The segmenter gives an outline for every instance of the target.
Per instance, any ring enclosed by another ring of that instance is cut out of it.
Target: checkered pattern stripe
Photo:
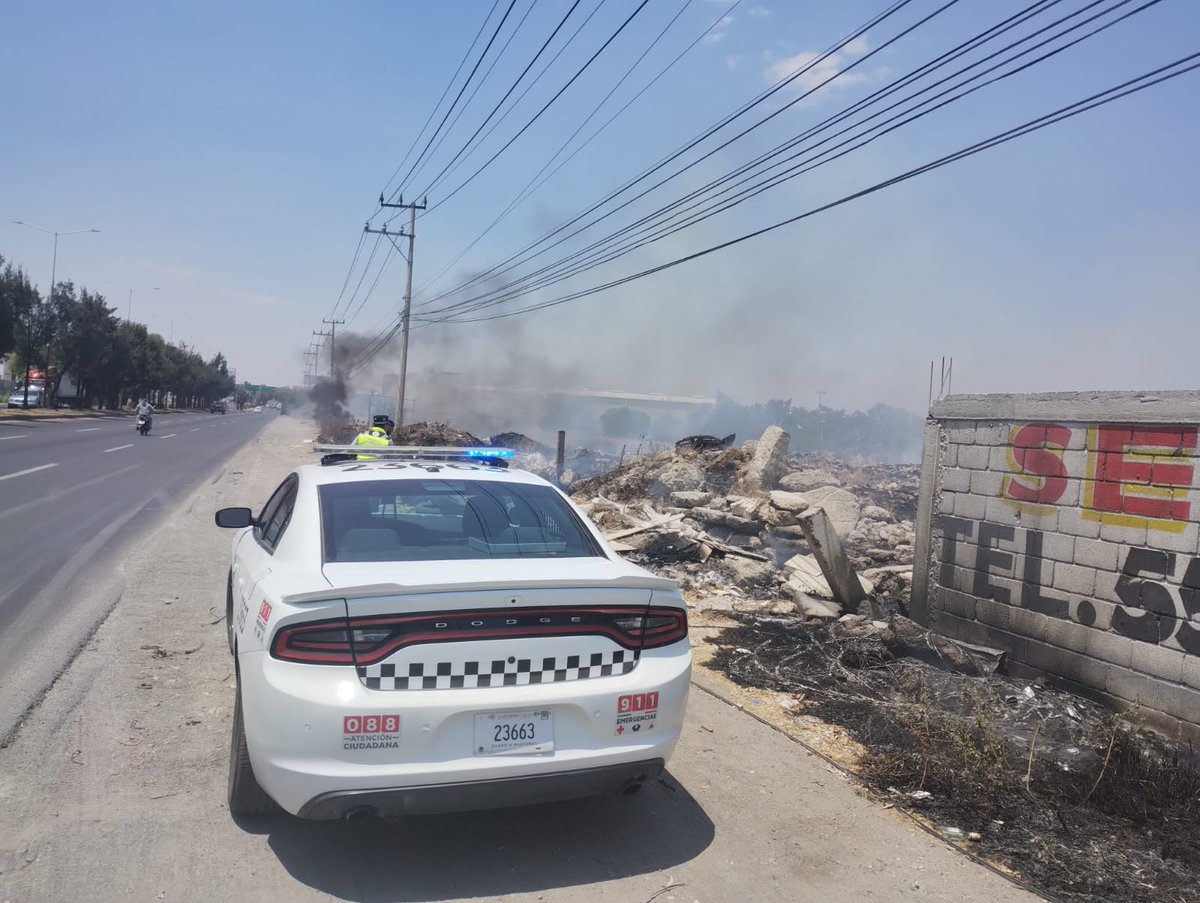
[[[631,672],[638,662],[639,652],[622,650],[537,659],[509,657],[488,662],[472,661],[373,665],[359,668],[358,672],[370,689],[394,690],[471,688],[526,685],[578,680],[624,674]]]

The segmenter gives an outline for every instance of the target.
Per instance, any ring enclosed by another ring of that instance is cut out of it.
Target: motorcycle
[[[138,415],[137,419],[136,428],[140,435],[145,436],[149,433],[151,426],[150,418],[145,415]]]

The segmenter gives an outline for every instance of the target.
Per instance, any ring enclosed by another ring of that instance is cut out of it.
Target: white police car
[[[358,448],[320,448],[324,463],[300,467],[282,482],[256,517],[248,508],[222,508],[216,524],[236,528],[227,600],[230,645],[236,660],[237,687],[229,775],[229,806],[235,815],[270,812],[273,801],[289,813],[313,819],[480,809],[632,791],[661,772],[680,736],[692,665],[685,605],[675,585],[621,559],[562,492],[535,475],[502,467],[507,450],[370,449],[379,459],[354,461]]]

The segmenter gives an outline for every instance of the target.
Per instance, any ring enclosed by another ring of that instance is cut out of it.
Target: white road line
[[[43,465],[4,475],[0,475],[0,481],[6,480],[23,476],[58,466],[57,462]]]
[[[94,428],[83,428],[74,430],[77,432],[84,432],[99,431],[103,428],[96,427]]]
[[[201,428],[193,428],[189,431],[194,432],[200,431]]]
[[[172,438],[176,436],[178,434],[169,434],[162,436],[158,437],[158,438],[163,439]]]
[[[129,448],[133,447],[133,444],[131,443],[104,450],[104,453],[108,453]]]
[[[4,441],[14,439],[28,438],[28,434],[23,434],[19,435],[6,436],[0,437],[0,441]]]

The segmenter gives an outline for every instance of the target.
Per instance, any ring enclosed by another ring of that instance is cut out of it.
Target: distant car
[[[41,388],[31,385],[28,389],[22,388],[14,390],[10,396],[7,406],[10,409],[35,408],[42,405],[43,391]],[[29,393],[26,397],[26,391]]]
[[[536,475],[495,465],[496,449],[400,449],[372,448],[379,460],[355,461],[356,446],[297,469],[281,483],[256,517],[248,507],[218,510],[216,524],[235,529],[225,617],[237,675],[227,801],[234,815],[264,814],[278,805],[291,814],[313,819],[487,809],[582,797],[632,793],[662,772],[681,735],[691,670],[687,609],[676,584],[622,559],[564,493]]]
[[[254,407],[254,412],[259,413],[263,412],[263,408],[262,405],[258,405]]]
[[[212,413],[227,414],[227,409],[225,401],[214,401],[210,406],[210,412]]]

